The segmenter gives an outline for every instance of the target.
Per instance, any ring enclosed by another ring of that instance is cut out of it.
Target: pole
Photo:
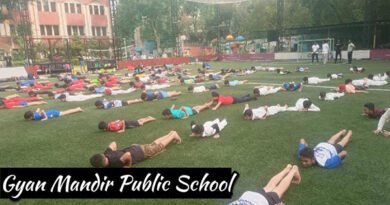
[[[376,47],[376,43],[377,33],[377,24],[376,21],[374,27],[373,42],[373,49],[377,48]]]
[[[124,48],[125,59],[129,58],[128,57],[127,50],[126,38],[123,38]]]

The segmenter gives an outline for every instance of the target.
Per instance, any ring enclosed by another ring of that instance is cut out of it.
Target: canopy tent
[[[27,73],[24,67],[6,67],[4,68],[0,68],[0,80],[5,80],[11,78],[15,78],[15,77],[19,78],[22,77],[26,78],[28,74]]]
[[[228,41],[230,41],[234,40],[234,37],[232,35],[228,35],[228,37],[227,35],[225,39]]]
[[[242,36],[240,35],[235,38],[236,41],[242,41],[246,39]]]

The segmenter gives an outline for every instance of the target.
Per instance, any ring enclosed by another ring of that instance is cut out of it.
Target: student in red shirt
[[[84,90],[84,85],[82,84],[73,84],[75,85],[71,85],[67,87],[68,92],[69,91]]]
[[[54,85],[50,83],[44,84],[37,82],[35,82],[34,85],[34,89],[39,90],[44,90],[51,89],[53,86]]]
[[[218,93],[214,91],[210,94],[212,94],[212,102],[216,102],[218,104],[211,110],[216,110],[222,105],[228,105],[240,103],[245,102],[252,100],[257,100],[257,98],[255,97],[250,96],[250,94],[249,94],[242,96],[223,96],[218,94]]]
[[[5,101],[7,102],[0,101],[0,108],[7,108],[5,109],[17,108],[26,107],[36,105],[47,104],[47,102],[43,101],[35,101],[31,102],[25,101]]]
[[[103,121],[99,122],[98,127],[100,129],[104,131],[112,132],[116,132],[121,133],[125,131],[125,129],[129,129],[138,127],[143,125],[146,123],[153,121],[157,120],[156,119],[150,116],[143,118],[136,120],[117,120],[109,122],[108,123]]]

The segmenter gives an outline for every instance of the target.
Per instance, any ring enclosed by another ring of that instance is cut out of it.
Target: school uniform
[[[304,110],[303,102],[310,99],[306,98],[301,98],[299,99],[298,99],[295,105],[295,107],[289,107],[288,106],[287,111],[300,111]],[[318,107],[313,104],[311,104],[311,105],[308,109],[308,111],[316,111],[316,112],[320,111],[320,108]]]
[[[270,106],[266,108],[265,106],[262,106],[254,109],[250,109],[252,110],[252,120],[260,119],[264,119],[266,117],[274,115],[280,112],[283,112],[287,110],[287,108],[286,107],[276,106]],[[244,113],[247,109],[244,109]]]
[[[82,95],[71,95],[67,92],[63,94],[66,96],[65,99],[66,102],[78,102],[87,100],[95,98],[101,97],[104,95],[100,94]]]
[[[331,144],[326,142],[322,142],[317,145],[313,150],[314,150],[314,158],[318,165],[318,166],[329,169],[338,167],[342,164],[342,160],[338,155],[343,149],[342,145],[336,144]],[[304,149],[305,145],[300,143],[298,151],[298,157],[300,157],[300,152]]]
[[[266,87],[267,86],[263,87],[257,88],[259,90],[260,96],[265,96],[267,95],[276,93],[282,89],[281,87],[274,88]]]
[[[330,81],[330,80],[329,78],[323,79],[316,77],[309,77],[307,82],[309,83],[307,84],[318,84],[323,82]]]
[[[202,137],[209,137],[214,135],[218,133],[223,129],[226,127],[227,123],[226,119],[221,120],[217,118],[218,119],[216,119],[212,121],[208,121],[203,124],[204,132],[203,130]]]
[[[342,93],[326,93],[324,100],[327,101],[332,101],[339,98],[344,96],[346,94]],[[319,97],[320,99],[322,98],[320,97]]]
[[[145,85],[145,90],[155,90],[162,89],[170,87],[170,85],[166,84],[156,84],[152,85]]]
[[[387,109],[385,113],[382,114],[378,123],[377,130],[382,130],[384,126],[384,125],[387,121],[388,123],[390,119],[390,109]]]
[[[126,90],[111,90],[111,95],[127,94],[128,94],[133,92],[137,89],[133,88],[130,88]]]
[[[229,205],[272,205],[281,203],[281,200],[279,196],[274,192],[266,192],[263,190],[259,191],[261,192],[246,191],[241,195],[239,199],[228,204]]]
[[[206,87],[204,86],[196,86],[195,88],[194,86],[193,93],[199,93],[207,91]]]

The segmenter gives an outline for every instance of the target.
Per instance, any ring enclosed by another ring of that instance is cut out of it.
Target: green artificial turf
[[[284,198],[285,204],[298,205],[329,204],[388,204],[390,200],[390,180],[389,176],[390,164],[389,146],[390,140],[373,134],[378,121],[361,116],[362,105],[367,102],[373,102],[379,107],[390,107],[390,85],[379,87],[385,91],[371,91],[367,94],[351,94],[333,102],[318,101],[319,91],[328,91],[328,88],[312,87],[305,87],[303,92],[282,92],[264,97],[249,103],[252,107],[280,104],[294,105],[299,97],[309,97],[322,111],[305,113],[291,112],[280,113],[265,120],[247,121],[242,120],[243,104],[222,107],[216,111],[207,110],[193,117],[183,120],[162,120],[161,111],[173,104],[177,106],[201,104],[210,100],[210,93],[193,94],[186,91],[187,86],[173,86],[167,90],[178,90],[184,93],[175,100],[167,99],[108,110],[97,110],[94,106],[94,100],[66,103],[50,100],[48,104],[40,107],[46,110],[52,108],[63,110],[80,106],[85,112],[41,122],[24,121],[23,116],[25,111],[36,107],[5,110],[0,110],[0,167],[89,167],[89,157],[98,152],[102,152],[111,141],[117,141],[119,149],[133,143],[149,143],[175,129],[183,139],[182,145],[171,144],[163,154],[136,165],[136,167],[230,167],[241,174],[235,186],[233,199],[218,199],[126,200],[35,200],[23,199],[16,204],[181,204],[225,204],[237,198],[246,190],[258,190],[264,186],[270,178],[282,169],[288,163],[298,164],[296,155],[299,139],[304,137],[309,144],[313,146],[320,142],[325,141],[333,134],[344,128],[353,130],[352,141],[346,149],[348,155],[341,167],[331,170],[316,167],[307,169],[301,168],[302,181],[301,185],[292,185]],[[278,75],[272,72],[258,72],[253,75],[231,78],[243,80],[247,79],[251,83],[278,83],[300,80],[305,76],[314,76],[325,78],[327,73],[344,73],[344,78],[320,84],[320,86],[336,86],[347,78],[357,79],[372,73],[374,74],[390,70],[389,61],[357,61],[353,63],[368,69],[362,74],[352,74],[347,64],[307,64],[310,68],[310,73],[294,73],[287,75]],[[218,118],[226,117],[229,125],[222,131],[220,139],[195,139],[189,137],[191,120],[202,122]],[[160,119],[136,129],[128,130],[124,133],[107,133],[97,130],[99,120],[136,119],[150,115]],[[211,62],[212,69],[217,71],[221,68],[242,68],[254,65],[263,65],[282,66],[294,72],[298,62]],[[220,81],[222,88],[217,91],[225,95],[236,95],[252,93],[254,85],[250,84],[234,87],[224,87]],[[108,99],[132,99],[140,97],[140,91],[127,95],[108,97]],[[193,75],[200,65],[188,65],[187,68],[193,69]],[[13,204],[8,200],[1,200],[0,204]],[[0,93],[1,96],[12,93]],[[387,123],[386,128],[390,129]]]

